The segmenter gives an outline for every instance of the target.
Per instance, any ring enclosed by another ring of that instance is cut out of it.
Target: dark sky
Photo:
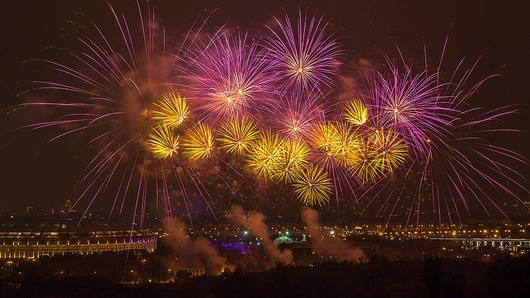
[[[336,1],[280,1],[276,0],[254,1],[151,1],[155,5],[159,21],[175,34],[185,31],[193,22],[207,11],[218,10],[213,19],[214,23],[225,20],[232,26],[256,28],[284,11],[295,13],[299,7],[313,12],[324,13],[331,19],[339,39],[352,56],[360,57],[376,54],[381,51],[393,54],[396,43],[408,57],[421,61],[424,41],[433,56],[439,52],[445,37],[449,34],[447,63],[454,66],[460,57],[482,58],[476,73],[476,79],[496,72],[501,76],[492,80],[479,92],[480,101],[487,105],[501,105],[516,104],[521,105],[521,113],[513,118],[513,125],[525,131],[518,139],[508,139],[519,151],[528,152],[528,111],[530,79],[530,23],[528,15],[530,8],[526,1],[365,1],[358,0]],[[20,210],[29,205],[37,207],[59,207],[71,193],[73,183],[80,175],[88,158],[81,145],[73,139],[47,145],[42,134],[14,133],[10,130],[18,124],[17,119],[2,115],[1,124],[0,164],[1,168],[0,191],[0,210]],[[104,1],[95,0],[85,1],[56,0],[40,1],[16,0],[2,3],[0,62],[0,93],[2,100],[0,105],[3,109],[21,102],[15,95],[24,90],[24,82],[34,79],[29,59],[46,57],[50,47],[56,45],[68,24],[68,20],[80,20],[76,13],[88,15],[103,27],[113,25]],[[137,13],[134,1],[114,1],[113,3],[133,14]]]

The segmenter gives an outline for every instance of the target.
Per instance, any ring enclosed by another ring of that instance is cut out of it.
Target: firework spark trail
[[[254,121],[246,117],[237,117],[226,120],[228,121],[222,124],[218,133],[219,137],[218,140],[221,144],[220,147],[227,150],[228,153],[233,153],[242,154],[248,152],[252,145],[258,135],[258,128]]]
[[[439,95],[446,84],[437,83],[438,74],[414,73],[411,67],[406,65],[400,67],[387,57],[389,77],[386,72],[377,72],[375,76],[371,81],[369,101],[370,103],[368,108],[372,110],[373,125],[378,128],[392,129],[400,133],[411,146],[413,155],[418,159],[424,159],[427,152],[430,148],[429,143],[435,139],[441,142],[452,128],[451,124],[455,117],[450,114],[455,111],[448,107],[453,98],[448,95]]]
[[[170,65],[172,61],[165,57],[165,35],[162,47],[158,44],[159,32],[154,32],[157,28],[153,11],[148,7],[146,14],[138,2],[139,24],[141,35],[131,35],[132,29],[127,16],[108,5],[118,33],[118,42],[104,29],[90,21],[92,32],[82,29],[84,33],[76,38],[83,50],[79,52],[66,52],[71,60],[57,61],[41,59],[64,78],[60,81],[34,80],[37,91],[52,91],[65,93],[64,99],[69,100],[67,94],[73,94],[76,102],[32,102],[23,104],[19,107],[54,107],[59,114],[58,120],[35,123],[24,127],[29,129],[66,128],[66,130],[51,138],[50,143],[66,136],[85,132],[96,135],[91,138],[89,143],[98,149],[88,165],[88,169],[81,182],[86,183],[74,205],[90,194],[91,198],[85,210],[85,214],[96,199],[104,195],[109,185],[118,172],[123,172],[117,189],[109,216],[113,214],[120,196],[122,197],[119,213],[123,211],[130,188],[137,186],[134,217],[139,216],[142,225],[148,197],[154,190],[158,201],[159,187],[163,186],[165,205],[170,209],[166,175],[159,176],[156,157],[165,159],[180,154],[178,136],[174,130],[188,118],[189,112],[186,101],[176,93],[167,93],[167,86],[171,85],[164,73],[165,64]],[[190,177],[200,194],[204,196],[205,189],[196,177]],[[152,169],[146,167],[146,163],[154,163],[154,177],[148,177]],[[189,147],[189,139],[184,139],[184,153]],[[136,168],[137,160],[143,160],[140,168]],[[155,183],[148,182],[150,178],[155,178]],[[157,126],[152,123],[158,122],[163,124]],[[129,158],[135,155],[134,162]],[[157,127],[150,132],[152,126]],[[154,150],[154,160],[151,155]],[[186,204],[188,198],[183,198]]]

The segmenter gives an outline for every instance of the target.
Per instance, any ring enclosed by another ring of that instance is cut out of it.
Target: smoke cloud
[[[242,207],[237,205],[232,207],[228,215],[229,220],[236,224],[248,229],[251,235],[262,239],[261,241],[266,252],[269,257],[270,266],[274,266],[277,262],[285,265],[293,263],[293,256],[291,251],[287,249],[282,250],[272,241],[268,227],[265,223],[265,217],[262,213],[255,211],[249,211],[247,214]]]
[[[312,249],[318,254],[325,257],[332,257],[340,261],[360,262],[360,258],[364,257],[364,253],[360,248],[352,246],[342,239],[329,237],[329,235],[324,231],[320,224],[319,216],[318,212],[310,208],[303,208],[301,212],[303,222],[305,223],[307,231],[311,237]]]
[[[222,272],[223,268],[232,267],[227,263],[226,259],[220,256],[215,248],[211,244],[211,242],[203,237],[199,237],[193,240],[186,232],[186,225],[178,219],[168,218],[163,220],[164,227],[168,230],[169,236],[169,244],[175,251],[181,260],[183,266],[195,267],[200,266],[204,267],[208,275],[217,275]]]

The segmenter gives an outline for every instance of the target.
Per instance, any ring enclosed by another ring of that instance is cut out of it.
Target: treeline
[[[0,296],[5,297],[128,297],[297,297],[486,297],[530,297],[530,256],[520,258],[502,257],[488,263],[479,262],[465,259],[457,260],[430,258],[420,261],[405,260],[393,261],[379,257],[373,257],[369,262],[361,264],[328,262],[307,266],[278,266],[272,270],[261,272],[246,272],[240,269],[217,277],[201,277],[177,280],[173,283],[159,284],[125,285],[91,276],[81,277],[32,276],[28,274],[17,290],[4,283]]]

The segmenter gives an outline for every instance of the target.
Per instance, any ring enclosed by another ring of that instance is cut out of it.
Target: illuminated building
[[[157,244],[157,235],[147,229],[136,230],[130,231],[130,225],[124,224],[112,224],[92,222],[82,222],[78,226],[77,221],[18,221],[14,222],[6,221],[0,224],[0,259],[37,258],[41,256],[50,256],[69,253],[86,254],[91,254],[105,252],[116,252],[130,250],[144,250],[153,253]]]

